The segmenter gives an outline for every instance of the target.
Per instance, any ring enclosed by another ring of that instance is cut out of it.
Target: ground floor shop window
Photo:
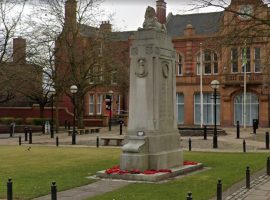
[[[213,93],[203,93],[203,124],[208,125],[214,125],[214,104]],[[194,121],[196,125],[202,124],[201,123],[201,110],[200,93],[196,93],[194,96]],[[216,104],[217,102],[216,113],[216,121],[217,125],[220,125],[220,100],[218,97]]]
[[[259,99],[257,95],[253,93],[246,93],[246,125],[248,126],[252,126],[253,120],[254,119],[258,119],[259,115]],[[234,122],[235,126],[238,120],[241,126],[242,125],[244,124],[244,93],[241,93],[237,95],[234,100]]]

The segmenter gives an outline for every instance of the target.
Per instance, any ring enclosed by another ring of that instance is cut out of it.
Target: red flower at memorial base
[[[105,172],[108,174],[118,174],[120,171],[120,167],[118,164],[117,166],[113,166],[113,167],[106,170]]]
[[[119,175],[124,174],[141,174],[150,175],[160,173],[172,173],[172,170],[168,169],[152,170],[146,170],[143,172],[139,171],[141,170],[136,169],[129,171],[125,170],[121,170],[119,165],[115,166],[113,166],[113,167],[106,170],[105,173],[108,174],[121,174]],[[184,160],[183,165],[195,165],[199,164],[197,162],[189,161],[185,161]]]
[[[105,173],[110,174],[121,174],[119,175],[124,174],[143,174],[147,175],[159,173],[171,173],[172,171],[168,169],[154,170],[147,170],[143,172],[140,172],[142,171],[136,169],[129,171],[125,170],[121,170],[120,167],[121,166],[116,165],[118,166],[113,166],[113,167],[106,170]]]
[[[198,165],[198,163],[197,162],[189,161],[185,161],[184,160],[183,165]]]

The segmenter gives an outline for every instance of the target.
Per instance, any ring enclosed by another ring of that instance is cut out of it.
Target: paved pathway
[[[91,184],[80,187],[74,188],[70,190],[59,192],[57,194],[57,199],[60,200],[81,200],[95,196],[99,195],[121,188],[130,184],[130,182],[124,181],[118,181],[112,180],[106,179],[108,180],[101,180]],[[48,196],[40,197],[33,200],[51,200],[51,195],[46,195]]]
[[[216,152],[220,151],[233,152],[242,152],[243,150],[242,144],[244,139],[246,140],[248,152],[270,152],[270,151],[265,149],[264,137],[264,133],[270,129],[259,129],[256,135],[252,134],[252,129],[250,128],[245,130],[241,129],[241,139],[236,139],[236,128],[226,128],[227,136],[218,136],[218,149],[212,149],[212,136],[208,136],[208,140],[205,140],[201,137],[192,137],[192,151],[211,151]],[[100,180],[95,183],[65,191],[58,192],[58,199],[63,200],[82,200],[94,196],[103,194],[123,187],[130,184],[131,182],[110,180]],[[245,185],[245,181],[232,190],[234,191],[230,193],[230,189],[226,192],[224,192],[224,200],[270,200],[270,177],[265,176],[261,176],[258,178],[253,180],[250,191],[241,186]],[[97,136],[119,135],[119,127],[113,127],[112,132],[108,132],[108,128],[103,128],[100,133],[82,135],[78,135],[77,140],[77,145],[72,147],[80,146],[81,147],[95,146]],[[4,135],[0,134],[0,145],[18,145],[18,136],[22,135],[23,145],[28,146],[28,142],[24,142],[24,134],[16,134],[14,138],[9,138],[9,134]],[[49,135],[35,134],[33,136],[33,145],[55,145],[55,139],[51,139]],[[71,146],[71,137],[65,132],[60,132],[57,136],[59,137],[60,146]],[[188,141],[189,137],[182,137],[182,147],[187,150],[188,148]],[[50,195],[49,195],[35,199],[38,200],[46,200],[50,199]],[[126,133],[126,126],[123,132]]]
[[[251,187],[252,188],[248,189],[244,186],[240,188],[240,189],[226,197],[225,200],[270,200],[270,177],[266,175],[262,175],[264,176],[261,176],[252,181],[251,182]]]

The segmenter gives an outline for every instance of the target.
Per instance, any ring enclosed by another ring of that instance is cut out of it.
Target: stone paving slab
[[[255,179],[256,180],[251,181],[251,187],[252,188],[248,189],[244,186],[240,188],[240,189],[226,197],[225,200],[270,200],[270,177],[266,175],[262,175]]]
[[[81,200],[95,196],[99,195],[116,190],[117,189],[124,187],[132,183],[126,181],[114,180],[107,179],[105,180],[101,180],[91,184],[71,189],[66,191],[58,192],[57,195],[57,199],[60,200]],[[47,195],[42,197],[36,198],[33,200],[51,200],[51,195]]]

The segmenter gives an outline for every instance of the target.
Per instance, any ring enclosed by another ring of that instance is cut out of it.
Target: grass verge
[[[229,187],[233,184],[245,178],[245,172],[246,166],[250,166],[252,173],[261,169],[266,166],[266,159],[269,154],[261,153],[213,153],[191,152],[184,152],[184,159],[193,161],[202,162],[206,167],[210,167],[211,169],[206,171],[170,181],[166,183],[159,184],[151,183],[138,183],[130,185],[126,187],[110,193],[92,198],[89,199],[94,200],[168,200],[177,200],[186,199],[187,192],[192,190],[193,198],[197,200],[207,200],[214,196],[216,192],[216,186],[218,178],[222,178],[223,190]]]
[[[13,180],[14,199],[30,199],[50,193],[50,186],[52,181],[57,181],[58,192],[59,191],[87,184],[93,181],[85,178],[91,174],[95,174],[99,170],[108,168],[119,163],[120,149],[90,148],[83,148],[75,147],[71,148],[57,147],[37,147],[33,146],[29,151],[25,145],[17,147],[13,146],[6,147],[0,146],[0,158],[1,162],[0,169],[0,198],[5,198],[6,190],[6,182],[10,176]],[[252,173],[265,167],[266,159],[269,154],[263,153],[213,153],[191,152],[184,152],[184,159],[187,160],[201,162],[206,166],[212,169],[203,172],[166,182],[161,184],[149,183],[138,183],[130,185],[122,189],[96,197],[90,199],[95,200],[156,200],[170,200],[185,199],[188,191],[192,191],[194,198],[198,200],[205,200],[215,195],[217,179],[221,177],[224,190],[234,183],[244,179],[246,166],[250,166]]]
[[[39,147],[31,146],[30,152],[26,146],[17,147],[13,146],[6,147],[0,146],[0,158],[1,162],[0,169],[0,199],[5,197],[6,191],[6,183],[9,177],[11,177],[13,181],[13,185],[14,199],[30,199],[50,193],[50,186],[52,181],[56,181],[57,185],[59,191],[87,184],[94,180],[84,178],[91,174],[95,174],[99,170],[118,163],[120,151],[119,149],[105,149],[83,148],[76,147],[72,148],[50,147]]]

